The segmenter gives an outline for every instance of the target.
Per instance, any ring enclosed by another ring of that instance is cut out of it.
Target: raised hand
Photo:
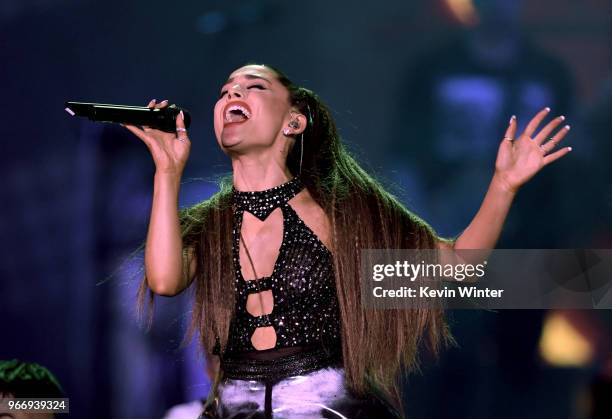
[[[550,112],[550,108],[545,108],[534,116],[520,136],[515,139],[517,124],[516,117],[512,117],[503,139],[499,147],[495,168],[495,175],[509,191],[515,192],[545,166],[564,156],[570,151],[572,147],[565,147],[553,152],[555,148],[571,129],[567,124],[551,136],[552,132],[565,120],[564,116],[556,117],[537,132],[538,127],[543,120]]]
[[[187,135],[182,112],[176,117],[176,133],[170,133],[144,126],[140,130],[137,126],[125,124],[124,126],[142,140],[150,151],[155,163],[157,173],[163,173],[181,175],[189,155],[190,147],[191,143]],[[151,108],[163,108],[168,106],[167,100],[157,103],[154,99],[149,102],[147,106]]]

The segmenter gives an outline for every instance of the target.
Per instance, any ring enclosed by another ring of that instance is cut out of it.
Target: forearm
[[[184,288],[182,240],[178,215],[178,196],[180,185],[180,176],[163,173],[156,173],[154,180],[154,190],[151,214],[145,250],[145,268],[149,287],[157,294],[166,295],[174,295]]]
[[[496,175],[494,175],[484,199],[477,213],[470,224],[456,240],[454,246],[455,249],[490,249],[494,248],[499,238],[502,229],[516,192],[509,187]]]

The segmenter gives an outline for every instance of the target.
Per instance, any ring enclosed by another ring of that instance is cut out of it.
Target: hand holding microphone
[[[70,115],[86,117],[94,121],[119,123],[133,133],[147,145],[153,157],[158,173],[172,174],[180,176],[184,168],[189,154],[190,144],[186,129],[190,125],[191,119],[189,112],[174,105],[168,106],[167,100],[157,103],[153,98],[146,107],[107,104],[74,102],[65,102],[65,109]],[[141,130],[138,126],[142,126]]]
[[[189,155],[190,147],[191,143],[188,137],[184,117],[184,111],[179,111],[176,120],[175,132],[171,133],[158,129],[145,126],[141,129],[134,125],[130,124],[121,124],[143,141],[151,153],[155,163],[157,173],[181,176]],[[154,98],[148,103],[147,107],[151,109],[164,109],[168,107],[168,100],[157,103]]]

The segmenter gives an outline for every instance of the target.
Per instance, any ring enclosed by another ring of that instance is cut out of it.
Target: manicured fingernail
[[[571,126],[570,125],[566,125],[565,128],[565,129],[569,131],[571,128]]]
[[[179,114],[181,118],[181,120],[185,121],[184,120],[184,115],[182,109],[179,113]]]
[[[550,112],[551,108],[550,110],[550,107],[546,107],[545,110],[548,112]]]
[[[509,121],[509,125],[510,124],[516,119],[516,116],[514,115],[512,115]]]
[[[572,151],[572,147],[568,147],[568,151]]]
[[[564,117],[563,115],[559,117],[561,121],[564,121],[565,119],[565,115]]]

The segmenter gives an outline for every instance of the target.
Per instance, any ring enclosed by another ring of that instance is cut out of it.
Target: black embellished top
[[[277,338],[275,347],[268,351],[280,351],[284,348],[320,348],[326,351],[338,351],[340,347],[340,320],[331,253],[308,226],[298,216],[288,201],[300,192],[304,187],[298,176],[286,183],[264,191],[246,192],[233,190],[234,223],[233,228],[233,266],[235,273],[236,304],[234,317],[231,322],[226,353],[230,355],[257,351],[251,343],[251,337],[257,327],[273,326]],[[283,235],[277,259],[271,275],[253,280],[245,280],[242,275],[239,251],[243,213],[247,211],[263,221],[279,206],[283,216]],[[272,313],[254,317],[246,310],[247,296],[268,290],[272,291],[274,304]]]

